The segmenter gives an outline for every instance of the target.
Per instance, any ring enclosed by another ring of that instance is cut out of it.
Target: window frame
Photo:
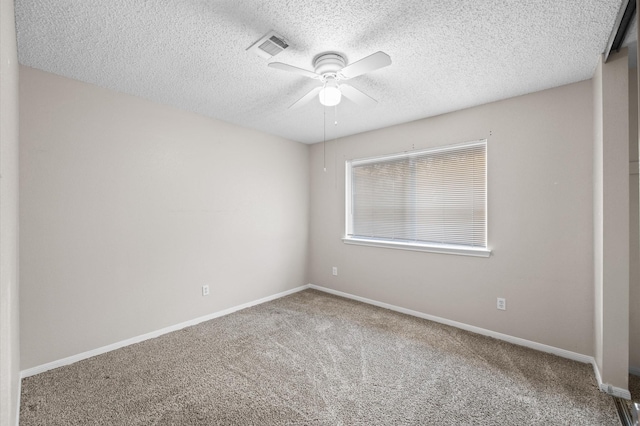
[[[482,139],[462,143],[435,147],[420,150],[397,153],[364,158],[359,158],[345,161],[345,227],[342,241],[347,244],[415,251],[482,257],[489,257],[491,253],[488,242],[488,163],[488,146],[487,139]],[[486,247],[451,244],[443,244],[427,242],[418,242],[396,241],[368,237],[350,236],[353,226],[352,167],[361,165],[382,162],[427,154],[459,149],[467,146],[471,147],[480,144],[485,144],[485,212],[485,235],[487,236]]]

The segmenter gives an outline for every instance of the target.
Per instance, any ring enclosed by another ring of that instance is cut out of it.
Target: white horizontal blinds
[[[486,247],[486,141],[476,143],[376,160],[354,161],[351,166],[352,176],[352,228],[349,236],[389,240]]]
[[[410,179],[410,170],[407,159],[400,159],[352,167],[353,225],[353,235],[358,236],[397,239],[405,238],[408,231],[407,227],[411,217],[411,212],[408,208],[407,202],[411,188]]]

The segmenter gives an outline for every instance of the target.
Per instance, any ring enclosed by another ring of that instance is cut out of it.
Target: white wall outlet
[[[209,294],[209,285],[203,285],[202,288],[202,295],[204,296],[208,296]]]
[[[497,298],[497,309],[502,310],[506,310],[506,299],[504,298]]]
[[[335,276],[339,275],[338,274],[338,269],[337,267],[333,267],[332,270],[332,274]]]

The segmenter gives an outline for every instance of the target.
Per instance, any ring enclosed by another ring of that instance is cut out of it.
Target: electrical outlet
[[[504,298],[497,298],[497,309],[502,310],[506,310],[506,299]]]
[[[209,285],[203,285],[202,288],[202,295],[204,296],[208,296],[209,294]]]
[[[337,267],[333,267],[332,270],[332,274],[335,276],[339,275],[338,274],[338,269]]]

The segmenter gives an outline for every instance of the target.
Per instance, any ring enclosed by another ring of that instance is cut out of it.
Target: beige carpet
[[[598,391],[591,365],[575,362],[424,320],[309,290],[22,380],[21,425],[461,425],[619,425],[612,398]]]
[[[631,399],[637,402],[640,402],[640,376],[630,375],[629,378],[629,389],[633,398]]]

